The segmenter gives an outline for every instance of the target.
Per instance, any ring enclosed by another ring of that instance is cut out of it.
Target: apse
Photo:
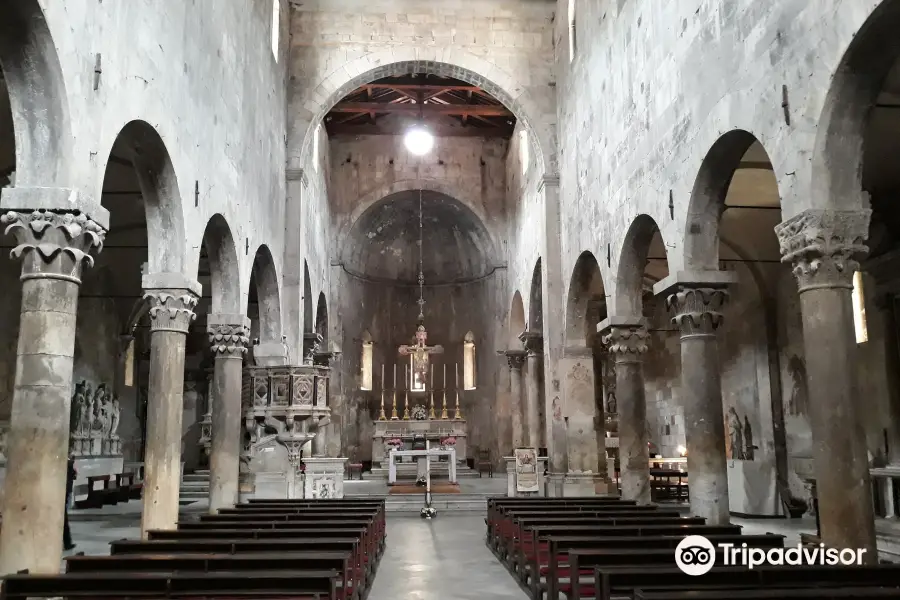
[[[344,267],[350,274],[369,280],[394,282],[413,285],[418,283],[419,251],[419,212],[420,190],[410,190],[389,195],[365,211],[353,226],[345,246]],[[422,258],[425,281],[428,285],[462,283],[483,278],[492,272],[492,243],[485,226],[473,211],[452,197],[434,191],[422,191]]]

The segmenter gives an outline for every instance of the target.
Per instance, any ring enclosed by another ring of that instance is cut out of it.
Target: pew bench
[[[779,589],[765,588],[757,589],[688,591],[652,592],[646,592],[642,590],[635,590],[634,600],[841,600],[845,599],[864,600],[876,600],[900,598],[900,589],[883,587],[840,587],[827,589],[817,588],[783,588]]]

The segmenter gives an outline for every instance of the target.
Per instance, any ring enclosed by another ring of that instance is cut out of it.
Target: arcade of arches
[[[535,448],[546,466],[539,493],[554,496],[618,494],[643,504],[658,501],[661,466],[687,474],[683,504],[713,525],[737,518],[818,514],[824,544],[900,552],[892,527],[900,468],[900,167],[900,0],[782,0],[739,7],[728,1],[480,0],[476,3],[419,0],[255,1],[242,11],[224,10],[216,0],[102,3],[70,9],[62,0],[0,0],[0,204],[5,235],[0,263],[0,573],[59,571],[69,455],[76,463],[73,514],[94,501],[97,478],[143,483],[139,531],[176,528],[180,508],[195,503],[213,512],[255,493],[295,495],[299,461],[330,476],[358,462],[370,486],[386,486],[391,447],[410,447],[422,436],[455,452],[460,488],[489,463],[502,480],[516,448]],[[433,135],[433,148],[413,149],[406,134],[418,127]],[[337,475],[329,494],[358,485]],[[125,23],[141,23],[141,36],[125,35]],[[450,477],[439,461],[435,478]]]

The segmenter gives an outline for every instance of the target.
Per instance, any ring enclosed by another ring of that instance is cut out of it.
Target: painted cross
[[[441,354],[445,351],[441,345],[430,346],[426,345],[427,335],[424,325],[418,325],[415,337],[414,344],[400,346],[399,353],[404,356],[411,355],[413,364],[412,368],[413,374],[413,382],[418,374],[418,380],[424,383],[427,379],[428,362],[430,354]]]

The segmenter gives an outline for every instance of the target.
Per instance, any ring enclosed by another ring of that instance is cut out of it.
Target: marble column
[[[525,430],[527,434],[525,445],[529,447],[539,448],[541,444],[539,411],[541,376],[541,370],[543,366],[543,338],[539,333],[529,332],[524,332],[519,336],[524,344],[527,355],[527,373],[524,379],[525,391]]]
[[[783,262],[789,263],[798,282],[810,403],[810,416],[822,542],[827,546],[839,548],[864,548],[868,550],[864,556],[870,562],[877,562],[872,495],[865,437],[856,408],[859,402],[856,385],[857,370],[852,301],[852,277],[859,266],[856,259],[869,250],[865,245],[871,213],[868,209],[849,211],[810,209],[778,225],[775,230],[780,242]]]
[[[523,375],[522,370],[526,357],[526,352],[521,350],[509,350],[505,352],[510,370],[510,388],[513,436],[513,449],[523,447],[525,443],[523,424],[523,397],[522,393]]]
[[[213,380],[213,396],[217,404],[212,411],[212,434],[210,454],[209,507],[210,514],[216,514],[220,508],[233,508],[238,501],[239,487],[240,456],[242,444],[242,419],[241,392],[243,359],[249,341],[250,321],[245,315],[209,314],[207,320],[207,329],[215,362]]]
[[[709,525],[726,524],[730,522],[730,514],[722,390],[716,331],[723,319],[722,310],[728,296],[726,288],[733,280],[733,273],[711,271],[691,274],[679,273],[656,284],[665,289],[668,307],[675,314],[671,322],[680,328],[681,356],[681,396],[683,400],[687,454],[687,468],[690,480],[689,491],[691,511],[693,515],[706,518]]]
[[[147,419],[147,439],[145,451],[145,473],[141,527],[143,539],[147,539],[147,531],[155,529],[175,529],[178,516],[181,473],[181,441],[185,348],[187,334],[191,323],[195,318],[194,308],[197,304],[201,289],[200,284],[176,273],[160,273],[143,276],[144,298],[148,304],[151,328],[151,348]]]
[[[68,451],[74,350],[78,296],[83,266],[94,264],[90,253],[101,250],[109,215],[101,207],[90,207],[90,214],[73,209],[56,211],[26,208],[54,203],[39,189],[13,188],[3,190],[2,207],[22,207],[3,211],[0,221],[18,242],[11,255],[22,260],[22,295],[13,399],[7,443],[7,470],[0,508],[4,521],[0,536],[0,576],[25,569],[38,574],[54,574],[60,571]]]
[[[638,318],[618,318],[612,317],[598,325],[598,331],[603,335],[602,339],[614,361],[617,398],[619,449],[622,497],[627,500],[634,500],[639,504],[647,504],[651,502],[649,471],[649,457],[645,389],[642,367],[644,354],[648,351],[649,333]]]

